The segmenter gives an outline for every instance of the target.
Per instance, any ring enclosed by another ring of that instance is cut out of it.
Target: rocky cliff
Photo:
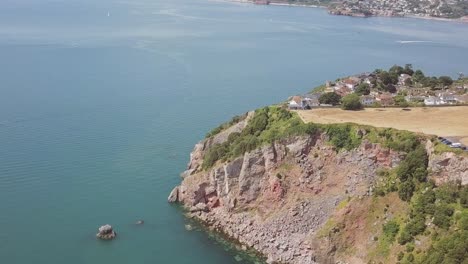
[[[434,147],[431,141],[427,141],[426,146],[426,150],[429,156],[429,162],[428,167],[431,173],[432,178],[434,179],[437,184],[439,184],[451,181],[460,181],[462,185],[468,185],[468,158],[465,156],[456,155],[455,153],[451,152],[445,152],[437,155],[434,151]]]
[[[350,150],[338,150],[330,142],[326,133],[288,137],[260,147],[241,156],[225,162],[218,162],[209,169],[202,169],[203,157],[214,144],[220,144],[226,141],[230,133],[242,131],[251,117],[251,112],[246,119],[215,136],[204,140],[197,144],[191,154],[187,170],[182,173],[183,182],[170,193],[169,202],[181,202],[187,210],[188,215],[204,222],[208,227],[221,232],[236,240],[244,246],[255,249],[266,257],[268,263],[362,263],[367,262],[366,254],[357,252],[336,253],[353,237],[357,237],[356,232],[368,232],[358,223],[354,228],[354,233],[348,236],[342,244],[331,236],[324,236],[323,230],[330,232],[336,229],[327,230],[331,218],[341,215],[356,215],[356,219],[368,213],[367,208],[355,209],[351,205],[345,206],[351,199],[356,204],[371,204],[373,189],[378,179],[378,172],[382,170],[390,170],[398,165],[406,154],[395,151],[364,139],[358,147]],[[459,179],[465,184],[468,182],[468,159],[447,153],[435,155],[430,141],[426,145],[429,155],[429,170],[438,183]],[[348,223],[348,229],[355,225]],[[362,238],[367,243],[370,239]]]

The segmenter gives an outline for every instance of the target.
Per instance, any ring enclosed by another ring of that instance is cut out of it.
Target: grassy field
[[[379,127],[388,127],[439,136],[447,137],[458,140],[468,146],[468,106],[457,106],[455,107],[438,107],[408,108],[410,111],[399,108],[370,108],[360,111],[347,111],[336,108],[324,109],[317,109],[301,111],[296,111],[304,122],[311,122],[327,124],[332,123],[344,123],[348,122],[369,125]]]

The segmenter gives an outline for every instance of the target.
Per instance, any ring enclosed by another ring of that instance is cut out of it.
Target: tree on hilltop
[[[403,72],[404,73],[412,76],[414,74],[414,70],[413,69],[412,64],[405,64],[405,66]]]
[[[355,90],[355,93],[359,95],[369,95],[370,93],[370,88],[368,84],[366,83],[362,83],[358,85]]]
[[[440,76],[438,79],[439,83],[443,86],[446,87],[444,86],[448,86],[454,83],[453,82],[453,81],[451,77],[447,76]]]
[[[363,107],[360,101],[360,98],[357,94],[353,93],[354,94],[349,94],[343,97],[342,100],[342,109],[347,110],[359,110],[363,108]]]
[[[379,73],[379,78],[381,82],[385,85],[392,84],[397,84],[398,82],[398,75],[395,73],[390,73],[386,71],[381,71],[383,72]]]
[[[421,82],[425,77],[424,73],[420,70],[416,70],[413,75],[413,81],[416,82]]]
[[[335,105],[339,104],[341,100],[341,96],[333,92],[323,93],[319,98],[319,103],[322,104],[326,104]]]
[[[400,66],[396,65],[392,66],[389,70],[389,73],[392,74],[400,75],[400,74],[404,73],[404,68]]]

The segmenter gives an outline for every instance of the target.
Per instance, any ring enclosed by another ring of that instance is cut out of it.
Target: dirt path
[[[337,108],[305,110],[297,112],[304,122],[329,123],[342,123],[349,122],[374,126],[379,127],[390,127],[398,129],[453,138],[460,140],[463,144],[468,145],[468,106],[456,106],[454,107],[435,107],[413,108],[409,111],[406,111],[401,108],[370,108],[360,111],[345,111]]]

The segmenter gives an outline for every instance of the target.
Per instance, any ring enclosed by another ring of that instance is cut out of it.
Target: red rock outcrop
[[[289,138],[255,150],[229,162],[215,165],[212,169],[205,171],[200,170],[203,154],[206,148],[201,148],[206,142],[198,143],[193,152],[182,184],[174,189],[169,200],[181,202],[188,208],[190,216],[200,219],[213,228],[223,232],[247,246],[253,248],[267,256],[269,262],[314,263],[314,251],[307,242],[308,238],[322,226],[340,201],[349,196],[369,195],[375,180],[375,175],[378,168],[396,166],[400,160],[399,153],[385,149],[378,145],[366,142],[354,150],[337,152],[333,147],[326,144],[326,135]]]

